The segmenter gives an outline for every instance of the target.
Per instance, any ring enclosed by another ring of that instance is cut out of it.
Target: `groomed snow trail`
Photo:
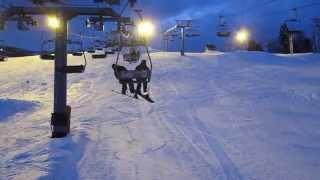
[[[320,120],[320,55],[308,54],[290,56],[251,52],[217,53],[196,53],[181,57],[176,53],[151,53],[154,60],[154,71],[152,85],[152,96],[156,102],[155,104],[129,98],[111,91],[120,89],[120,85],[115,81],[111,67],[114,57],[89,60],[88,68],[84,74],[69,76],[68,101],[72,108],[72,134],[64,139],[49,139],[49,119],[52,107],[52,62],[42,62],[37,57],[17,58],[0,64],[0,104],[20,104],[14,111],[0,111],[0,179],[70,179],[139,180],[179,180],[184,179],[193,180],[245,180],[250,179],[268,180],[273,179],[280,180],[284,179],[297,180],[301,179],[316,180],[320,177]],[[82,61],[70,56],[70,63],[78,63]]]

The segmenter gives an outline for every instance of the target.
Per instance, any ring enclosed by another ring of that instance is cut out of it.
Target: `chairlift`
[[[115,51],[111,49],[106,49],[105,53],[108,54],[112,55],[115,54]]]
[[[6,59],[6,55],[4,47],[4,41],[2,40],[0,40],[0,61],[5,61]]]
[[[75,56],[82,56],[84,54],[81,52],[73,52],[72,55]]]
[[[84,72],[86,68],[87,62],[86,56],[84,52],[82,40],[78,41],[76,41],[68,40],[68,44],[69,44],[74,47],[71,48],[75,48],[75,46],[78,46],[78,49],[71,54],[74,56],[83,56],[84,62],[84,64],[82,65],[73,65],[65,66],[63,70],[62,71],[69,74],[76,73],[82,73]]]
[[[92,54],[92,58],[95,59],[105,59],[107,56],[107,54],[105,53],[101,54]]]
[[[43,60],[55,60],[55,56],[53,52],[54,51],[52,46],[50,50],[49,48],[50,46],[48,45],[53,44],[53,40],[45,40],[47,41],[43,41],[41,44],[41,49],[40,58]]]
[[[0,62],[2,62],[6,61],[6,57],[1,55],[0,56]]]
[[[93,48],[89,48],[87,51],[87,52],[93,54],[91,53],[95,53],[95,50]]]
[[[0,51],[0,62],[2,62],[6,61],[7,56],[6,55],[3,48],[1,46]],[[0,42],[1,42],[1,41],[0,40]]]
[[[217,35],[219,37],[229,37],[231,34],[231,32],[227,23],[225,20],[224,16],[219,16],[219,24],[217,28],[218,28]]]
[[[74,41],[70,40],[69,42],[68,40],[68,44],[70,44],[73,50],[72,51],[72,55],[75,56],[83,56],[84,52],[83,51],[83,46],[81,41]],[[80,46],[77,48],[75,48],[75,46]]]
[[[107,54],[102,47],[96,47],[94,53],[95,53],[97,54],[92,54],[92,58],[95,59],[105,59],[107,56]],[[97,50],[99,52],[100,51],[100,53],[97,53]],[[102,54],[101,52],[102,50],[103,52]]]
[[[123,81],[132,80],[133,83],[140,83],[139,79],[147,79],[147,82],[150,82],[153,68],[153,66],[149,50],[146,44],[137,43],[141,41],[136,39],[131,39],[131,43],[127,44],[125,42],[121,41],[120,42],[119,50],[117,56],[115,65],[119,65],[120,57],[121,57],[121,53],[123,54],[122,59],[123,62],[128,62],[129,64],[136,63],[143,61],[139,48],[140,47],[145,50],[149,64],[150,64],[150,71],[144,71],[132,70],[122,71],[116,72],[117,76],[116,76],[119,81]]]
[[[298,15],[297,8],[293,8],[292,10],[294,15],[295,16],[285,21],[285,25],[286,24],[288,28],[288,32],[291,34],[299,34],[303,33],[303,31],[301,27],[301,23],[298,18]]]

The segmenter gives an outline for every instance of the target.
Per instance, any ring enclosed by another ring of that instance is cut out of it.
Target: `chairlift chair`
[[[5,61],[5,57],[0,55],[0,62],[4,62]]]
[[[116,51],[108,49],[104,52],[107,54],[108,54],[112,55],[116,53],[114,52]]]
[[[124,62],[133,63],[137,63],[142,60],[140,52],[137,48],[141,46],[145,49],[148,61],[150,65],[150,71],[144,71],[132,70],[122,71],[116,72],[118,80],[121,81],[127,81],[129,80],[134,83],[139,83],[141,79],[147,79],[147,82],[150,82],[153,68],[153,66],[149,50],[147,46],[147,45],[136,44],[132,43],[128,48],[127,46],[126,48],[127,44],[123,44],[123,42],[121,41],[119,49],[117,56],[115,65],[119,65],[120,58],[120,54],[124,51],[124,47],[127,51],[129,47],[129,51],[130,52],[127,52],[123,53],[122,59]],[[132,41],[135,42],[140,42],[138,41]]]
[[[2,62],[6,61],[7,56],[3,54],[3,52],[1,48],[0,50],[0,62]]]
[[[303,33],[303,31],[301,27],[301,23],[298,17],[298,9],[296,8],[294,8],[292,9],[293,13],[293,17],[285,21],[285,23],[287,26],[290,34],[299,34]]]
[[[219,24],[217,28],[218,29],[217,33],[216,33],[218,37],[229,37],[231,34],[231,32],[227,23],[225,20],[224,16],[219,16]]]
[[[91,53],[95,53],[95,50],[92,48],[91,48],[87,50],[87,52],[93,54]]]
[[[95,59],[103,59],[107,57],[107,54],[105,53],[101,54],[92,54],[92,58]]]
[[[68,41],[68,45],[69,43],[74,50],[76,45],[77,47],[78,45],[78,49],[77,49],[73,52],[72,53],[73,56],[83,56],[84,62],[84,64],[82,65],[70,65],[65,66],[63,70],[62,71],[69,74],[76,73],[83,73],[85,71],[87,63],[86,54],[85,56],[82,40],[78,41],[74,41],[70,40]]]
[[[74,41],[70,40],[69,39],[68,44],[70,44],[72,49],[71,54],[74,56],[83,56],[84,52],[83,50],[83,46],[81,41]],[[75,47],[78,46],[77,48]]]
[[[53,44],[53,40],[45,40],[47,41],[43,41],[41,44],[41,49],[40,58],[43,60],[55,60],[55,56],[53,52],[53,48],[49,49],[50,46],[48,45]]]
[[[72,55],[75,56],[82,56],[84,54],[81,52],[73,52]]]
[[[296,19],[290,19],[286,21],[285,20],[285,24],[286,24],[288,28],[288,32],[291,34],[300,34],[304,31],[302,29],[301,31],[300,22]]]
[[[6,56],[3,43],[5,42],[2,40],[0,40],[0,61],[2,61],[2,62],[6,60]]]

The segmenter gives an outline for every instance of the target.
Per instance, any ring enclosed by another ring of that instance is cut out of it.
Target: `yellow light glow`
[[[236,39],[239,43],[243,43],[249,40],[249,38],[250,34],[248,30],[244,29],[241,29],[240,31],[236,33]]]
[[[53,29],[56,29],[60,27],[60,20],[55,16],[48,16],[47,21],[48,26]]]
[[[154,25],[149,21],[143,21],[139,23],[137,27],[138,34],[143,37],[150,37],[154,35],[154,30],[155,32]]]

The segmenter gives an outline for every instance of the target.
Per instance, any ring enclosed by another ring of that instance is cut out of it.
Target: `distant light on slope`
[[[236,37],[235,37],[238,42],[242,44],[243,43],[247,42],[249,39],[250,34],[248,30],[244,29],[241,29],[240,31],[236,33]]]
[[[55,16],[51,16],[53,15],[47,17],[47,23],[50,28],[54,29],[58,29],[60,26],[60,20]]]
[[[137,27],[138,34],[142,37],[149,38],[154,35],[155,29],[153,24],[149,21],[143,21],[139,23]]]

